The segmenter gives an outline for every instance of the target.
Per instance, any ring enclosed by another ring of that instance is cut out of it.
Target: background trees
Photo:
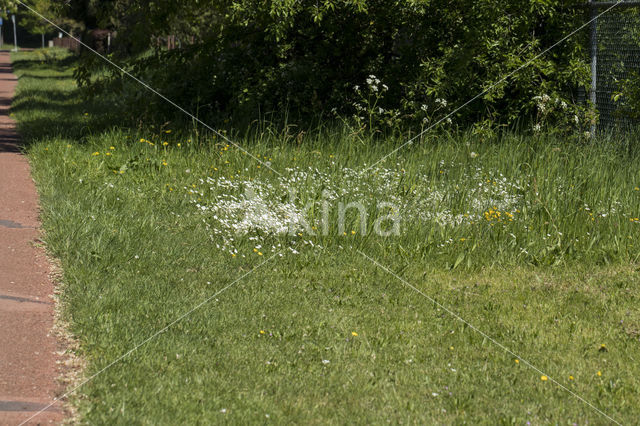
[[[586,45],[587,31],[583,31],[539,58],[535,57],[586,21],[587,13],[582,0],[409,0],[290,0],[274,1],[252,0],[149,0],[71,0],[63,7],[65,15],[83,23],[88,28],[107,28],[115,31],[115,57],[155,88],[201,116],[224,116],[249,121],[268,112],[287,113],[289,118],[303,122],[318,115],[354,118],[360,125],[379,128],[400,125],[423,126],[434,122],[476,94],[495,85],[484,97],[455,114],[453,123],[462,126],[483,123],[493,126],[521,123],[564,122],[583,121],[577,102],[580,88],[589,84]],[[152,101],[139,85],[126,80],[115,70],[106,68],[99,79],[89,77],[104,64],[87,54],[82,68],[77,74],[79,81],[93,92],[108,88],[121,107],[151,117],[173,114],[163,103]],[[167,50],[161,37],[176,36],[178,49]],[[530,61],[530,65],[499,84],[500,79]],[[540,109],[542,97],[552,100]]]

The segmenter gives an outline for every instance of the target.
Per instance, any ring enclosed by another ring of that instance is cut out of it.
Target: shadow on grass
[[[66,55],[62,57],[49,56],[47,57],[40,56],[30,52],[30,58],[18,59],[13,60],[12,64],[14,69],[23,71],[36,70],[45,72],[49,71],[52,67],[58,71],[66,71],[71,70],[74,68],[77,61],[77,57],[73,55]]]
[[[114,127],[113,123],[120,123],[117,112],[101,99],[87,100],[74,83],[72,73],[77,58],[71,54],[61,58],[48,56],[45,60],[41,55],[29,52],[27,57],[19,58],[13,61],[14,73],[19,76],[20,84],[11,105],[11,111],[18,119],[18,127],[22,142],[26,146],[39,139],[70,139],[80,143],[84,143],[89,135],[99,133]],[[62,91],[60,84],[65,85]]]

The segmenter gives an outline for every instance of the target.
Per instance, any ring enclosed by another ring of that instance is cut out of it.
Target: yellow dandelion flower
[[[602,376],[601,370],[600,372],[599,370],[596,374],[598,375],[596,376],[600,376],[598,377]]]
[[[260,332],[259,333],[264,335],[265,333],[265,331],[264,330],[260,330]]]
[[[356,233],[355,229],[354,231],[353,229],[351,232],[352,235],[355,235]]]
[[[97,152],[92,153],[92,156],[96,156],[100,155],[100,153],[96,151]]]
[[[519,364],[519,361],[520,360],[516,359],[513,361],[517,364]]]
[[[181,147],[181,143],[178,143],[177,146],[180,147]]]
[[[543,375],[539,378],[543,381],[547,381],[548,379],[549,378],[545,375]]]
[[[110,146],[109,149],[111,150],[115,150],[115,147],[114,146]]]
[[[574,380],[574,376],[570,375],[569,378],[569,380]]]
[[[164,141],[162,145],[164,146],[168,146],[168,142],[165,141],[165,143]]]
[[[260,256],[264,255],[263,254],[263,253],[259,251],[258,254]]]
[[[351,332],[352,336],[357,337],[358,335],[358,333],[354,331]]]
[[[104,154],[107,156],[110,156],[111,154],[112,153],[108,152]]]

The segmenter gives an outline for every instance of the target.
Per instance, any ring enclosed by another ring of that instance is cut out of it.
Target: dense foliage
[[[587,13],[583,0],[420,0],[406,1],[372,0],[277,1],[245,0],[209,1],[72,0],[67,7],[68,15],[91,26],[115,30],[118,50],[113,54],[134,73],[178,103],[202,116],[229,116],[251,119],[273,112],[287,112],[294,120],[322,116],[347,117],[362,128],[383,128],[403,124],[428,126],[487,88],[492,90],[452,116],[454,126],[525,123],[529,129],[548,124],[587,128],[589,119],[577,105],[578,90],[589,85],[585,28],[544,55],[539,55],[586,22]],[[78,80],[92,92],[108,87],[123,108],[144,116],[163,112],[174,114],[170,106],[150,98],[141,86],[110,69],[98,79],[90,77],[105,63],[87,53],[84,65],[77,74]],[[177,37],[178,49],[167,50],[160,39],[169,35]],[[527,64],[503,82],[502,79]]]

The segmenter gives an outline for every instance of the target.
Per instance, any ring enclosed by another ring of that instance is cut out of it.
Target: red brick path
[[[38,198],[27,160],[20,152],[14,121],[7,114],[18,81],[12,71],[9,52],[0,52],[0,425],[21,423],[46,406],[60,389],[56,381],[58,374],[55,352],[57,348],[56,340],[51,333],[53,322],[53,302],[50,296],[54,287],[49,277],[50,266],[42,249],[36,246],[39,233]],[[57,404],[30,420],[28,424],[42,424],[59,423],[63,418],[63,412]]]

